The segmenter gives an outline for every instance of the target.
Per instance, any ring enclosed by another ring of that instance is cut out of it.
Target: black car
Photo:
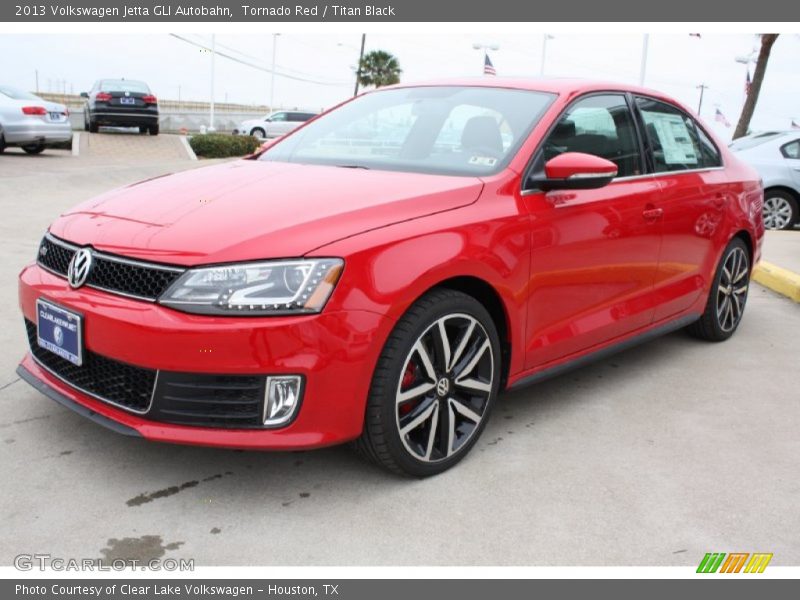
[[[90,92],[81,94],[87,101],[84,107],[85,130],[96,133],[100,126],[138,127],[141,134],[148,132],[152,135],[159,135],[159,113],[157,99],[145,82],[121,79],[103,79],[96,82]]]

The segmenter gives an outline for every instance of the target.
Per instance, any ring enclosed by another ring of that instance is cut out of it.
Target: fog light
[[[264,409],[264,426],[270,426],[283,425],[292,419],[300,403],[302,388],[302,377],[295,375],[289,376],[268,376],[266,384],[266,393]]]

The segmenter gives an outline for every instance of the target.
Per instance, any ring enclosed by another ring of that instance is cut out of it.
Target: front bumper
[[[148,302],[135,300],[84,287],[73,291],[63,279],[32,264],[20,273],[19,300],[25,319],[36,322],[36,300],[41,297],[83,315],[85,351],[138,367],[171,373],[196,374],[198,378],[219,374],[261,376],[299,373],[305,380],[301,405],[292,423],[278,429],[216,427],[174,424],[155,420],[159,413],[158,397],[145,413],[132,412],[86,393],[65,382],[28,353],[21,364],[26,380],[36,379],[48,396],[58,395],[95,415],[153,440],[188,444],[253,449],[298,449],[320,447],[354,439],[361,433],[368,390],[376,359],[392,325],[388,318],[367,311],[327,312],[314,316],[238,318],[209,317],[182,313]]]

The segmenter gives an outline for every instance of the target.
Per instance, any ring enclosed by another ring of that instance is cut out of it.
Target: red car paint
[[[85,315],[85,343],[88,350],[131,364],[156,369],[203,373],[303,373],[307,382],[297,419],[276,430],[243,430],[173,425],[152,421],[84,395],[41,368],[28,353],[21,366],[60,394],[153,440],[243,448],[311,448],[352,440],[361,433],[369,384],[378,356],[397,319],[424,293],[447,279],[491,289],[501,301],[508,352],[504,366],[507,388],[547,370],[658,328],[668,321],[702,314],[718,258],[733,235],[744,236],[758,262],[763,234],[759,177],[716,141],[725,167],[618,179],[599,189],[523,193],[522,179],[531,156],[564,109],[579,96],[604,90],[646,95],[691,111],[657,92],[615,84],[492,79],[435,85],[491,86],[545,91],[558,95],[505,169],[488,177],[446,176],[244,160],[141,182],[91,199],[56,220],[49,231],[61,239],[127,257],[184,266],[299,256],[342,257],[345,271],[321,315],[236,318],[196,315],[87,288],[71,289],[64,280],[33,264],[20,273],[20,304],[26,319],[36,320],[36,298],[43,297]]]

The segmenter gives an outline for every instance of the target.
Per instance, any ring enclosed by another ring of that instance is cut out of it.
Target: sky
[[[210,46],[211,34],[180,33],[180,39],[169,34],[115,34],[0,34],[0,56],[15,58],[3,60],[0,83],[35,91],[37,70],[39,91],[85,92],[97,78],[120,77],[145,80],[160,98],[207,101],[211,93],[211,54],[190,42]],[[216,49],[251,65],[216,56],[215,100],[250,104],[268,104],[272,92],[277,107],[321,110],[352,96],[361,35],[283,34],[216,34]],[[701,34],[700,38],[686,34],[654,34],[649,36],[645,86],[662,91],[697,109],[701,84],[706,84],[701,116],[720,137],[729,141],[742,107],[747,66],[735,61],[736,57],[747,57],[759,47],[756,35]],[[499,76],[539,77],[541,71],[543,35],[460,34],[452,35],[366,33],[366,50],[383,49],[395,54],[403,69],[402,81],[411,82],[451,77],[482,76],[483,51],[472,48],[475,43],[499,47],[488,51]],[[643,34],[557,34],[547,41],[544,74],[548,77],[576,77],[638,84],[640,76]],[[753,130],[788,129],[792,119],[800,124],[800,35],[782,34],[775,45],[752,125]],[[732,127],[715,121],[716,108],[720,110]],[[274,60],[276,71],[274,91],[270,72]]]

